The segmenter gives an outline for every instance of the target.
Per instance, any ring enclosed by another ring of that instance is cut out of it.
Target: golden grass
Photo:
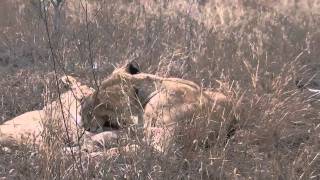
[[[320,179],[319,139],[320,129],[319,103],[308,102],[309,92],[298,89],[295,84],[296,79],[307,81],[311,78],[317,79],[320,67],[319,58],[320,35],[319,30],[319,1],[253,1],[249,0],[233,1],[209,1],[200,5],[183,1],[161,1],[157,3],[150,1],[127,1],[105,0],[90,6],[89,19],[85,19],[85,8],[79,8],[77,12],[68,17],[68,7],[65,7],[61,22],[60,36],[55,35],[54,53],[58,64],[58,74],[69,73],[76,73],[91,86],[96,87],[92,73],[92,62],[99,67],[94,72],[100,80],[113,70],[113,66],[129,59],[136,59],[145,72],[188,79],[202,85],[225,93],[233,97],[233,104],[241,103],[238,128],[234,136],[224,144],[211,147],[205,151],[195,151],[196,159],[174,158],[154,152],[150,147],[144,146],[133,153],[120,152],[118,156],[109,157],[104,155],[89,158],[85,153],[70,156],[59,143],[38,148],[27,145],[0,144],[0,176],[15,179],[124,179],[314,179]],[[39,9],[36,1],[27,1],[23,10],[9,2],[3,5],[14,7],[16,11],[10,11],[14,23],[10,24],[3,20],[0,26],[1,35],[0,52],[0,75],[5,78],[0,79],[0,113],[3,121],[29,110],[43,107],[41,93],[50,88],[50,93],[45,96],[57,97],[52,72],[52,59]],[[139,138],[124,137],[118,146],[141,142]],[[52,12],[48,18],[50,32],[52,29]],[[238,102],[241,96],[243,101]]]

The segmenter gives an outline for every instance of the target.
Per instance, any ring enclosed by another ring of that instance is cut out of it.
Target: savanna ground
[[[319,78],[320,62],[320,0],[285,0],[281,1],[227,0],[188,1],[184,0],[171,1],[133,0],[52,1],[24,0],[1,0],[0,5],[0,99],[0,123],[28,111],[42,108],[47,100],[57,97],[57,91],[55,77],[65,74],[74,74],[90,86],[96,87],[95,78],[101,79],[106,76],[119,64],[134,59],[140,64],[143,71],[169,77],[178,77],[194,81],[204,86],[226,93],[236,100],[243,96],[239,118],[238,128],[234,136],[223,146],[212,147],[208,156],[200,156],[194,160],[177,159],[172,160],[148,150],[147,148],[130,155],[121,154],[117,157],[94,160],[76,155],[70,157],[56,142],[39,148],[28,144],[0,144],[0,179],[178,179],[320,179],[320,105],[309,100],[310,95],[307,91],[297,88],[296,82]]]

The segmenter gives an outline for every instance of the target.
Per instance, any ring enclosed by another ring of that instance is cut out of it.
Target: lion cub
[[[145,138],[151,145],[160,151],[165,152],[179,144],[182,149],[187,149],[193,147],[196,142],[212,142],[219,137],[225,136],[229,133],[221,129],[230,129],[229,125],[234,119],[231,102],[228,97],[221,93],[205,90],[195,83],[187,80],[176,78],[166,78],[150,74],[140,72],[139,66],[135,63],[130,63],[125,66],[114,70],[112,74],[102,82],[101,87],[82,101],[81,117],[81,121],[84,127],[89,130],[96,130],[107,125],[114,128],[121,128],[132,124],[132,116],[138,117],[138,122],[143,126]],[[155,137],[158,133],[154,133],[154,128],[160,128],[160,137]]]

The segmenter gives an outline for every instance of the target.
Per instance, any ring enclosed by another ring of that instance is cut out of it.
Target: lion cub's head
[[[132,104],[137,103],[133,101],[135,101],[136,93],[135,89],[124,77],[132,76],[141,72],[138,64],[134,62],[131,62],[122,67],[115,69],[111,75],[102,82],[100,87],[92,94],[82,99],[81,104],[81,108],[80,112],[81,116],[81,121],[79,124],[87,130],[92,131],[99,131],[99,129],[112,128],[118,128],[122,126],[127,124],[128,117],[132,112]]]

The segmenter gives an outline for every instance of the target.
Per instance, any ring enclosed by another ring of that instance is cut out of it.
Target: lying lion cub
[[[111,138],[115,138],[116,134],[112,131],[96,134],[84,131],[79,125],[81,119],[79,114],[80,108],[80,100],[83,96],[87,96],[93,92],[93,89],[78,82],[74,77],[69,76],[65,76],[60,79],[69,90],[61,94],[59,99],[49,103],[41,110],[27,112],[0,125],[0,142],[8,142],[29,143],[28,140],[37,145],[43,145],[44,141],[48,141],[56,135],[65,143],[70,144],[70,143],[74,144],[81,139],[87,138],[87,140],[102,143],[103,140],[107,141]]]
[[[165,78],[150,74],[140,72],[139,67],[136,63],[130,63],[125,66],[117,69],[106,79],[102,83],[100,88],[82,101],[82,106],[81,111],[82,115],[81,124],[88,130],[96,130],[107,124],[120,128],[132,123],[132,117],[139,117],[139,123],[143,124],[146,140],[157,149],[163,152],[167,151],[176,144],[184,149],[192,148],[196,142],[208,142],[222,136],[227,136],[227,132],[220,129],[228,129],[233,117],[230,101],[224,94],[218,92],[206,91],[195,83],[190,81],[177,78]]]

